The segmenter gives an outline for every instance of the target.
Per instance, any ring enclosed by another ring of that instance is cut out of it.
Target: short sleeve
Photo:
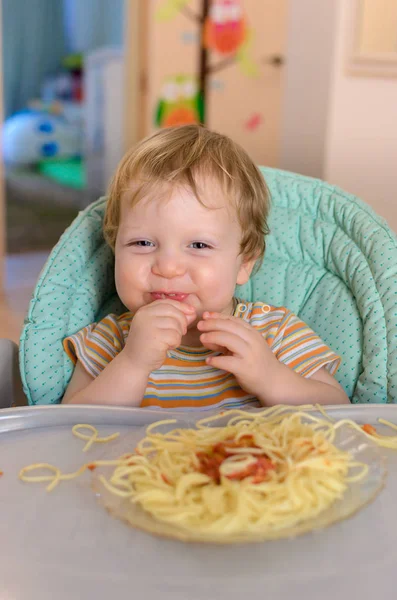
[[[91,324],[74,334],[64,339],[63,346],[66,353],[75,365],[78,359],[83,367],[91,376],[96,377],[113,359],[123,348],[125,344],[125,339],[129,329],[130,319],[125,319],[123,315],[120,317],[111,313],[100,322]]]
[[[308,378],[321,368],[326,367],[330,374],[334,375],[339,367],[341,360],[314,332],[314,331],[294,314],[285,308],[284,316],[281,321],[278,330],[275,334],[271,346],[272,350],[280,362],[285,364],[304,377]]]

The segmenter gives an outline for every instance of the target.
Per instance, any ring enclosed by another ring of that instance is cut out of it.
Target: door
[[[0,153],[0,295],[2,295],[4,290],[4,267],[6,234],[5,229],[5,209],[4,186],[3,164],[2,155],[2,147]],[[3,121],[3,75],[2,42],[2,29],[1,25],[2,13],[2,2],[0,1],[0,116],[1,124]]]
[[[242,145],[257,163],[278,166],[280,119],[280,109],[282,100],[283,60],[286,40],[287,0],[148,0],[140,22],[145,34],[141,32],[140,83],[142,125],[140,135],[147,135],[157,128],[185,122],[202,121],[210,128],[226,134]]]

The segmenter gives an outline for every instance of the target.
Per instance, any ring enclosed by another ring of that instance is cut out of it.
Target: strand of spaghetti
[[[375,432],[373,433],[368,433],[360,426],[352,420],[343,420],[343,424],[350,424],[355,430],[359,429],[369,438],[374,440],[380,446],[393,449],[397,449],[397,438],[390,436],[383,436]],[[389,421],[378,417],[377,421],[381,424],[385,425],[397,431],[397,426]],[[331,417],[326,412],[321,405],[315,405],[318,410],[324,417],[333,422],[337,421]],[[341,423],[341,421],[337,423]]]
[[[200,428],[205,427],[210,423],[220,420],[224,418],[225,414],[223,412],[217,414],[206,417],[197,421],[196,426],[197,429],[202,429]],[[243,417],[248,420],[256,418],[257,413],[251,413],[244,411],[240,409],[232,409],[227,412],[227,416],[235,415],[241,417]],[[280,407],[270,407],[269,412]],[[231,424],[232,419],[229,418],[228,425]]]
[[[397,430],[397,425],[394,424],[387,420],[380,418],[379,417],[378,422],[381,424],[383,424],[395,430]]]
[[[169,420],[164,420],[158,421],[149,425],[146,430],[147,435],[148,435],[157,427],[164,425],[173,424],[171,423],[175,423],[178,421],[175,419],[167,419]]]
[[[322,414],[324,418],[332,422],[333,422],[336,420],[327,414],[323,407],[319,404],[315,404],[315,408]]]
[[[100,466],[118,466],[123,463],[118,459],[116,460],[106,460],[96,461],[82,465],[77,471],[70,473],[62,474],[60,469],[57,467],[48,463],[36,463],[23,467],[20,471],[18,476],[22,481],[39,483],[48,481],[52,482],[47,486],[46,490],[50,492],[62,481],[76,478],[87,470],[91,470]],[[26,475],[26,473],[36,470],[40,470],[41,469],[47,469],[53,472],[55,475]]]
[[[54,466],[47,463],[38,463],[31,465],[27,466],[21,469],[19,473],[19,477],[22,481],[31,482],[38,482],[51,481],[50,485],[46,489],[47,491],[51,491],[59,481],[61,476],[61,472],[60,469]],[[54,472],[54,475],[44,476],[26,476],[25,473],[36,469],[47,469]]]
[[[334,424],[334,428],[337,429],[343,425],[347,425],[354,429],[361,431],[365,436],[384,448],[397,449],[397,436],[384,436],[377,433],[369,433],[363,429],[364,428],[353,421],[348,419],[343,419],[345,420],[338,421]],[[379,419],[379,422],[386,425],[390,426],[394,425],[382,419]]]
[[[232,415],[236,416],[228,421],[228,425],[232,426],[243,417],[246,422],[254,422],[260,419],[265,422],[280,421],[283,417],[283,413],[287,412],[288,413],[294,412],[295,415],[306,418],[308,420],[319,423],[323,421],[318,417],[302,410],[303,407],[293,407],[282,405],[267,409],[261,413],[256,412],[248,413],[236,408],[228,412]],[[209,426],[207,425],[221,419],[224,415],[218,414],[200,420],[195,424],[198,429]]]
[[[89,424],[75,424],[72,429],[72,433],[77,437],[84,440],[88,440],[86,444],[83,449],[83,452],[85,452],[95,443],[105,443],[115,439],[121,434],[115,433],[105,437],[98,437],[99,433],[97,429],[93,426]],[[92,435],[91,436],[78,432],[82,428],[92,431]]]
[[[328,415],[324,409],[321,405],[316,404],[315,406],[318,411],[327,419],[333,423],[339,426],[334,428],[336,429],[342,425],[350,425],[353,429],[362,431],[364,435],[382,447],[393,449],[397,449],[397,436],[385,436],[381,435],[377,432],[369,433],[354,421],[350,419],[345,419],[337,421],[329,415]],[[397,431],[397,426],[389,421],[378,417],[377,421],[381,424],[385,425]]]
[[[113,485],[107,481],[105,477],[101,475],[100,474],[99,479],[108,490],[117,495],[121,497],[130,497],[133,493],[130,488],[130,490],[126,492],[126,491],[121,490],[115,485]]]
[[[46,490],[51,491],[58,485],[61,480],[70,479],[78,476],[85,470],[85,466],[81,467],[75,472],[71,474],[66,474],[62,475],[60,469],[50,464],[46,463],[36,463],[22,468],[19,474],[19,478],[23,481],[30,482],[41,482],[50,481],[51,483],[47,486]],[[53,471],[54,475],[28,476],[27,477],[26,473],[38,469],[47,469]]]

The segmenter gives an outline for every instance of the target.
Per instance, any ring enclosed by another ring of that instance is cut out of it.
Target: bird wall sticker
[[[196,80],[193,76],[178,75],[166,79],[162,87],[156,113],[156,126],[167,127],[186,124],[201,122],[203,118],[203,108]]]
[[[210,7],[208,16],[204,24],[203,41],[205,47],[222,55],[227,55],[235,53],[246,40],[247,32],[247,26],[242,5],[241,0],[214,0]]]

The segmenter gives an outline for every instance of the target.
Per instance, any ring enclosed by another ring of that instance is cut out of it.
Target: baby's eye
[[[150,247],[154,246],[153,242],[152,242],[148,240],[138,240],[136,241],[132,242],[128,245],[132,246],[141,247],[147,248],[145,247]]]
[[[205,249],[209,249],[212,247],[207,244],[203,242],[193,242],[191,245],[192,248],[194,249],[198,249],[200,250]]]

